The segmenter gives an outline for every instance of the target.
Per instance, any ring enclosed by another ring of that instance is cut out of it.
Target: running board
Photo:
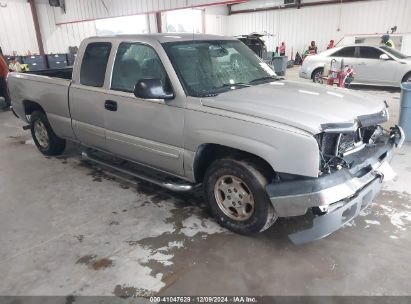
[[[166,174],[162,173],[157,174],[156,173],[157,177],[151,176],[148,174],[138,173],[133,170],[128,169],[114,164],[109,161],[104,159],[88,153],[84,151],[81,154],[83,160],[87,160],[94,163],[111,169],[132,177],[149,182],[156,185],[169,190],[179,192],[184,192],[192,190],[198,185],[188,183],[182,180],[177,180],[177,178],[171,178],[177,181],[170,181]],[[147,171],[147,169],[143,170],[140,171]]]

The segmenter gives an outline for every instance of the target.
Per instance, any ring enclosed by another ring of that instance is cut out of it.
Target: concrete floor
[[[386,183],[379,198],[350,224],[327,238],[304,246],[295,246],[288,241],[287,234],[307,222],[307,216],[279,221],[271,229],[255,237],[239,236],[219,227],[209,216],[200,194],[174,194],[143,183],[135,186],[113,178],[105,172],[80,162],[77,147],[71,144],[64,156],[55,158],[44,157],[37,151],[28,132],[21,129],[22,123],[7,112],[0,115],[0,295],[116,295],[120,296],[169,295],[410,295],[411,205],[411,144],[396,151],[393,166],[399,176],[396,181]],[[367,92],[386,98],[391,107],[391,124],[398,120],[399,90],[365,88]],[[296,69],[288,70],[288,78],[296,78]]]

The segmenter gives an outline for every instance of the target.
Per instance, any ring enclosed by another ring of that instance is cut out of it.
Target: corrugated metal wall
[[[290,53],[293,46],[295,51],[303,51],[311,40],[315,40],[321,49],[325,47],[330,39],[338,40],[345,35],[357,33],[369,33],[384,32],[396,24],[399,32],[411,32],[411,0],[375,0],[364,2],[308,7],[300,9],[286,9],[233,15],[229,16],[215,12],[210,14],[206,12],[205,27],[206,33],[229,35],[245,34],[256,31],[266,31],[274,35],[267,39],[269,49],[273,50],[279,41],[286,41]],[[46,53],[67,52],[68,46],[77,45],[83,38],[97,34],[94,21],[78,22],[73,21],[140,13],[150,11],[171,9],[217,2],[210,0],[79,0],[66,0],[67,14],[63,14],[61,8],[53,8],[48,5],[48,0],[36,0],[42,35]],[[23,54],[29,50],[34,53],[38,52],[34,29],[29,5],[26,0],[0,0],[1,3],[6,3],[8,7],[0,7],[0,45],[5,53],[17,52]],[[152,33],[156,31],[155,17],[151,13],[150,18],[150,26]]]
[[[266,31],[276,36],[266,38],[269,50],[274,50],[278,42],[285,41],[288,47],[287,53],[291,53],[291,47],[294,47],[294,55],[297,49],[300,53],[307,47],[311,40],[315,40],[320,49],[325,49],[330,39],[337,41],[345,35],[360,33],[378,33],[385,32],[394,25],[398,25],[398,32],[411,32],[411,0],[375,0],[364,2],[317,6],[298,9],[284,9],[242,14],[236,14],[229,16],[228,29],[228,35],[235,35],[246,34],[257,31],[262,32]]]
[[[206,14],[205,15],[205,33],[209,34],[224,35],[228,35],[229,30],[228,29],[229,16],[224,15]]]
[[[222,0],[105,0],[66,0],[66,14],[59,8],[50,7],[47,0],[35,0],[45,51],[45,53],[66,53],[69,46],[79,45],[80,41],[86,37],[96,35],[96,29],[94,19],[128,15],[202,5],[217,2]],[[24,54],[28,51],[38,54],[38,49],[30,7],[26,0],[0,0],[1,3],[6,3],[8,7],[0,7],[0,45],[5,53],[10,54],[15,51],[19,54]],[[213,33],[225,34],[227,27],[227,15],[222,18],[214,15],[207,19],[208,29]],[[154,14],[149,14],[149,24],[151,32],[157,32]],[[76,22],[80,20],[88,20],[90,21]]]
[[[26,0],[9,0],[8,2],[0,1],[4,6],[0,6],[0,46],[5,54],[10,55],[15,51],[21,53],[27,53],[27,51],[38,52],[38,50],[33,22],[30,7]]]
[[[45,52],[46,53],[68,53],[68,46],[79,46],[80,43],[84,38],[96,35],[96,29],[95,22],[91,21],[67,24],[56,25],[56,21],[53,8],[48,3],[48,1],[37,1],[36,5],[40,26]]]
[[[66,23],[87,20],[92,20],[100,18],[114,17],[160,11],[204,5],[217,2],[226,2],[223,0],[153,0],[82,0],[66,0],[66,10],[65,14],[60,8],[54,8],[57,23]]]

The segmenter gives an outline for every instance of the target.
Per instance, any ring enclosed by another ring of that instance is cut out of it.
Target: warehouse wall
[[[227,2],[223,0],[103,0],[66,0],[66,13],[60,8],[54,8],[49,5],[47,0],[35,0],[44,47],[46,53],[67,53],[69,46],[78,46],[81,40],[87,37],[96,35],[96,27],[94,19],[113,17],[189,7],[203,5],[218,2]],[[33,53],[38,53],[38,49],[30,7],[26,0],[0,0],[0,45],[5,53],[10,54],[15,51],[19,54],[25,54],[29,51]],[[225,6],[219,9],[212,9],[206,6],[206,32],[216,34],[226,34],[228,29],[228,12]],[[151,32],[157,32],[155,14],[149,13],[149,28]],[[228,0],[229,4],[237,0]],[[6,8],[1,6],[7,4]]]
[[[205,33],[210,34],[223,35],[227,35],[229,31],[228,28],[228,20],[229,18],[228,13],[228,9],[226,5],[220,5],[218,6],[204,7],[205,13]]]
[[[229,35],[229,31],[228,27],[229,17],[224,15],[205,14],[205,33],[209,34],[222,35]]]
[[[9,1],[0,0],[0,46],[5,54],[10,54],[14,51],[21,53],[27,53],[27,51],[38,52],[38,50],[33,22],[30,7],[26,0],[7,0]]]
[[[411,19],[409,15],[411,8],[411,0],[374,0],[363,2],[309,7],[298,9],[283,9],[270,11],[238,14],[228,16],[225,6],[211,7],[206,7],[205,22],[205,29],[206,33],[225,35],[234,35],[245,34],[256,31],[265,31],[273,35],[267,39],[269,49],[273,50],[279,41],[286,41],[289,53],[294,47],[294,52],[303,51],[311,40],[315,40],[320,48],[324,49],[330,38],[337,41],[345,35],[357,33],[371,33],[384,32],[394,25],[398,25],[398,32],[411,32]],[[164,10],[220,2],[216,0],[110,0],[66,0],[68,14],[64,14],[60,8],[53,8],[48,5],[48,0],[36,0],[36,5],[38,12],[45,51],[49,53],[67,52],[69,46],[78,45],[83,38],[97,34],[94,20],[79,22],[74,21],[121,15],[127,15],[158,10]],[[25,54],[29,49],[33,54],[38,52],[33,22],[29,5],[26,0],[0,0],[0,45],[5,53],[16,51],[21,54]],[[156,26],[154,14],[150,14],[150,28],[152,32],[156,32]],[[106,3],[107,9],[101,3]],[[8,4],[4,8],[1,4]],[[306,2],[312,0],[302,0]]]
[[[27,0],[0,0],[0,46],[5,54],[12,54],[14,51],[21,55],[25,55],[29,51],[34,54],[39,53],[36,37],[30,6]],[[49,6],[48,0],[36,0],[36,6],[39,20],[40,30],[42,35],[44,47],[46,53],[68,53],[68,46],[78,46],[81,40],[86,37],[96,35],[96,30],[94,21],[69,24],[56,25],[56,21],[53,8]]]
[[[91,21],[57,25],[57,24],[53,8],[48,4],[48,0],[37,0],[36,5],[45,52],[46,53],[68,53],[68,46],[78,46],[83,39],[87,37],[96,35],[96,30],[95,21]]]
[[[285,9],[230,15],[228,21],[228,35],[234,35],[247,34],[253,32],[267,32],[276,36],[266,38],[269,50],[274,50],[280,41],[285,41],[288,47],[289,54],[294,47],[294,55],[297,49],[300,53],[307,47],[311,40],[315,40],[320,49],[325,49],[327,44],[330,39],[337,41],[345,35],[354,34],[360,34],[383,33],[395,25],[399,26],[397,32],[411,32],[411,0],[375,0],[364,2],[317,6],[298,9]]]
[[[87,20],[92,20],[100,18],[114,17],[168,10],[192,7],[197,7],[203,5],[208,5],[214,3],[234,3],[240,0],[157,0],[103,0],[105,1],[97,0],[66,0],[66,12],[59,8],[53,8],[55,14],[56,20],[58,24],[82,21]]]

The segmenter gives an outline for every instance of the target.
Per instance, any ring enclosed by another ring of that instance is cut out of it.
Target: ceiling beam
[[[40,29],[37,11],[36,7],[35,2],[34,0],[27,0],[27,1],[30,5],[33,21],[35,29],[36,38],[39,51],[40,55],[44,55],[44,49],[42,37]]]
[[[246,13],[260,12],[263,11],[291,9],[292,8],[297,9],[305,7],[310,7],[324,5],[330,5],[350,3],[356,2],[373,1],[371,0],[329,0],[325,1],[321,1],[304,3],[303,1],[298,1],[294,4],[279,6],[266,7],[262,8],[248,9],[234,11],[232,8],[237,4],[233,4],[229,5],[229,15],[237,14]]]

